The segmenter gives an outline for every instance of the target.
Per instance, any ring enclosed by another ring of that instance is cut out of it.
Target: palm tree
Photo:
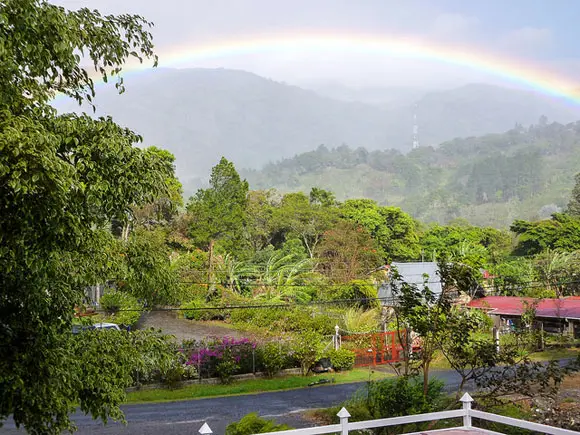
[[[536,265],[539,278],[546,286],[547,290],[554,290],[558,298],[562,296],[565,283],[561,282],[569,279],[580,266],[580,251],[567,252],[562,250],[553,250],[549,249],[536,257]]]
[[[301,259],[295,254],[285,254],[281,252],[275,252],[267,261],[264,269],[255,274],[261,291],[256,296],[260,298],[265,298],[271,300],[295,300],[302,301],[309,300],[310,296],[302,289],[308,275],[312,272],[313,262],[311,259]]]

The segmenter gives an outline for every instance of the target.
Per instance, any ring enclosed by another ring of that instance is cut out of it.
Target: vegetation
[[[344,383],[365,382],[371,379],[380,379],[391,376],[387,374],[361,369],[355,369],[339,373],[305,376],[287,376],[261,379],[241,380],[231,384],[221,384],[217,385],[205,384],[199,384],[173,389],[145,389],[128,393],[125,403],[163,402],[167,401],[186,400],[209,397],[249,394],[262,392],[304,388],[322,378],[331,381],[335,384]]]
[[[276,424],[274,420],[268,420],[260,418],[257,413],[250,413],[245,416],[238,422],[230,423],[226,428],[226,435],[250,435],[262,433],[266,433],[292,429],[290,426],[283,424]]]
[[[527,328],[504,339],[505,352],[496,352],[489,336],[489,322],[479,314],[467,312],[452,304],[451,292],[471,297],[485,290],[513,296],[567,297],[579,293],[580,256],[579,177],[566,212],[555,212],[542,221],[510,220],[512,234],[491,227],[479,228],[457,218],[464,207],[543,201],[545,187],[562,189],[571,179],[555,177],[544,163],[548,141],[557,137],[569,170],[577,160],[578,125],[543,124],[525,131],[520,126],[504,135],[450,142],[437,149],[423,148],[404,156],[397,153],[320,149],[308,157],[299,175],[295,166],[304,156],[275,165],[281,178],[307,175],[324,167],[368,167],[385,174],[394,199],[408,196],[416,215],[448,224],[423,224],[397,206],[370,199],[338,200],[333,192],[316,186],[303,192],[251,191],[232,163],[223,157],[213,169],[209,183],[183,205],[181,185],[174,174],[174,157],[164,149],[134,147],[142,138],[108,119],[57,113],[48,103],[59,93],[91,104],[95,86],[78,53],[90,58],[102,79],[119,75],[122,65],[131,57],[155,59],[147,21],[137,15],[107,16],[83,8],[73,13],[39,0],[7,0],[0,14],[4,32],[0,54],[0,271],[0,422],[11,416],[30,433],[57,433],[74,428],[68,416],[76,407],[100,420],[120,419],[125,387],[158,381],[174,387],[183,379],[215,376],[228,385],[236,374],[264,370],[271,378],[285,367],[300,367],[304,377],[324,355],[340,371],[352,369],[356,354],[346,349],[328,351],[336,327],[346,333],[371,333],[387,327],[397,331],[406,356],[397,382],[371,384],[360,414],[375,417],[433,409],[441,390],[428,376],[437,352],[462,376],[461,390],[470,379],[495,398],[516,392],[531,395],[539,385],[544,393],[554,395],[565,372],[552,361],[546,370],[528,354],[539,338],[531,329],[535,314],[533,303],[522,318]],[[185,318],[193,321],[220,320],[256,334],[256,340],[219,337],[177,346],[171,338],[154,331],[71,331],[75,312],[81,315],[88,304],[100,302],[92,321],[109,321],[134,328],[143,310],[179,305]],[[384,266],[395,261],[415,261],[437,258],[445,292],[434,294],[426,276],[423,286],[410,284]],[[377,287],[389,279],[397,303],[391,313],[379,309]],[[304,385],[306,378],[297,381],[270,381],[226,392]],[[107,289],[100,301],[87,300],[87,287],[99,285]],[[420,352],[413,352],[411,332],[420,337]],[[267,425],[252,416],[242,426]],[[335,375],[352,381],[361,373]],[[387,191],[380,178],[372,188]],[[490,370],[498,365],[512,371]],[[422,371],[422,383],[413,377]]]
[[[127,293],[119,291],[111,291],[101,297],[100,302],[101,307],[105,314],[99,316],[94,320],[99,321],[116,323],[120,325],[131,327],[137,323],[141,316],[143,308],[133,296]]]
[[[48,103],[59,92],[80,101],[92,101],[94,85],[88,70],[81,65],[81,52],[101,77],[119,76],[123,65],[131,58],[150,59],[155,62],[148,22],[136,15],[106,16],[85,8],[72,12],[40,0],[7,0],[2,3],[2,48],[0,56],[0,232],[2,239],[0,254],[2,293],[0,300],[0,421],[12,416],[16,424],[33,433],[56,434],[73,427],[68,415],[77,406],[97,419],[120,418],[124,389],[129,383],[131,362],[142,357],[129,346],[118,346],[111,340],[90,340],[98,334],[83,334],[76,340],[70,334],[75,305],[82,304],[85,286],[109,279],[109,243],[112,237],[107,229],[114,218],[126,223],[129,210],[151,202],[167,190],[166,179],[173,177],[173,162],[153,150],[135,147],[141,138],[107,118],[94,119],[86,115],[58,114]],[[120,77],[116,86],[123,91]]]
[[[446,142],[436,147],[421,147],[404,154],[395,150],[369,150],[344,146],[333,148],[321,146],[316,150],[297,155],[265,166],[262,170],[244,172],[253,189],[276,188],[282,192],[295,191],[308,191],[313,185],[334,191],[338,199],[366,197],[375,200],[382,205],[399,206],[412,216],[423,221],[447,224],[458,218],[465,218],[474,225],[506,228],[516,219],[536,220],[548,218],[552,213],[564,211],[567,207],[573,216],[576,202],[567,200],[580,160],[580,124],[537,123],[527,128],[518,125],[503,134],[491,134],[480,137],[467,137]]]

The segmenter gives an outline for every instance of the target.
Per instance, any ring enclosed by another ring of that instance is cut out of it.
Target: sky
[[[418,58],[360,51],[352,47],[348,50],[311,50],[304,46],[291,49],[279,47],[253,52],[251,48],[236,52],[222,51],[219,56],[193,57],[184,55],[198,48],[249,40],[265,41],[282,36],[289,38],[310,35],[332,35],[347,38],[357,35],[395,40],[410,38],[421,43],[447,47],[459,47],[466,52],[510,60],[536,70],[548,71],[573,83],[580,83],[580,46],[578,42],[577,18],[580,14],[580,0],[256,0],[54,0],[69,9],[84,7],[96,8],[105,13],[137,13],[155,23],[153,35],[161,67],[217,67],[243,69],[274,79],[294,84],[341,84],[358,87],[377,86],[402,86],[425,87],[450,86],[472,82],[508,83],[504,78],[469,67]]]

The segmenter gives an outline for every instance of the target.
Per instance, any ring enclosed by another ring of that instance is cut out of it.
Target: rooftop
[[[491,314],[496,314],[510,316],[519,316],[526,310],[526,304],[530,305],[537,302],[536,313],[536,317],[541,318],[580,319],[580,297],[569,297],[557,299],[537,299],[525,297],[495,296],[488,296],[486,297],[472,300],[467,306],[474,308],[486,309]]]

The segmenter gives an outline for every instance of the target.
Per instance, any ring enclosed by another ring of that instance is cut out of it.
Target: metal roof
[[[442,291],[442,285],[441,280],[438,274],[439,269],[436,262],[410,262],[406,263],[392,262],[389,268],[396,268],[400,276],[402,281],[416,286],[421,289],[426,281],[427,287],[434,293],[439,295]],[[386,282],[379,286],[378,293],[378,298],[385,298],[388,303],[393,297],[390,283]]]
[[[519,316],[525,311],[526,307],[524,302],[531,304],[536,301],[538,302],[536,309],[536,317],[549,318],[580,319],[580,298],[574,297],[555,299],[551,298],[543,299],[539,299],[524,297],[496,296],[488,296],[486,297],[473,300],[467,305],[471,307],[489,310],[490,314],[496,314],[510,316]]]

